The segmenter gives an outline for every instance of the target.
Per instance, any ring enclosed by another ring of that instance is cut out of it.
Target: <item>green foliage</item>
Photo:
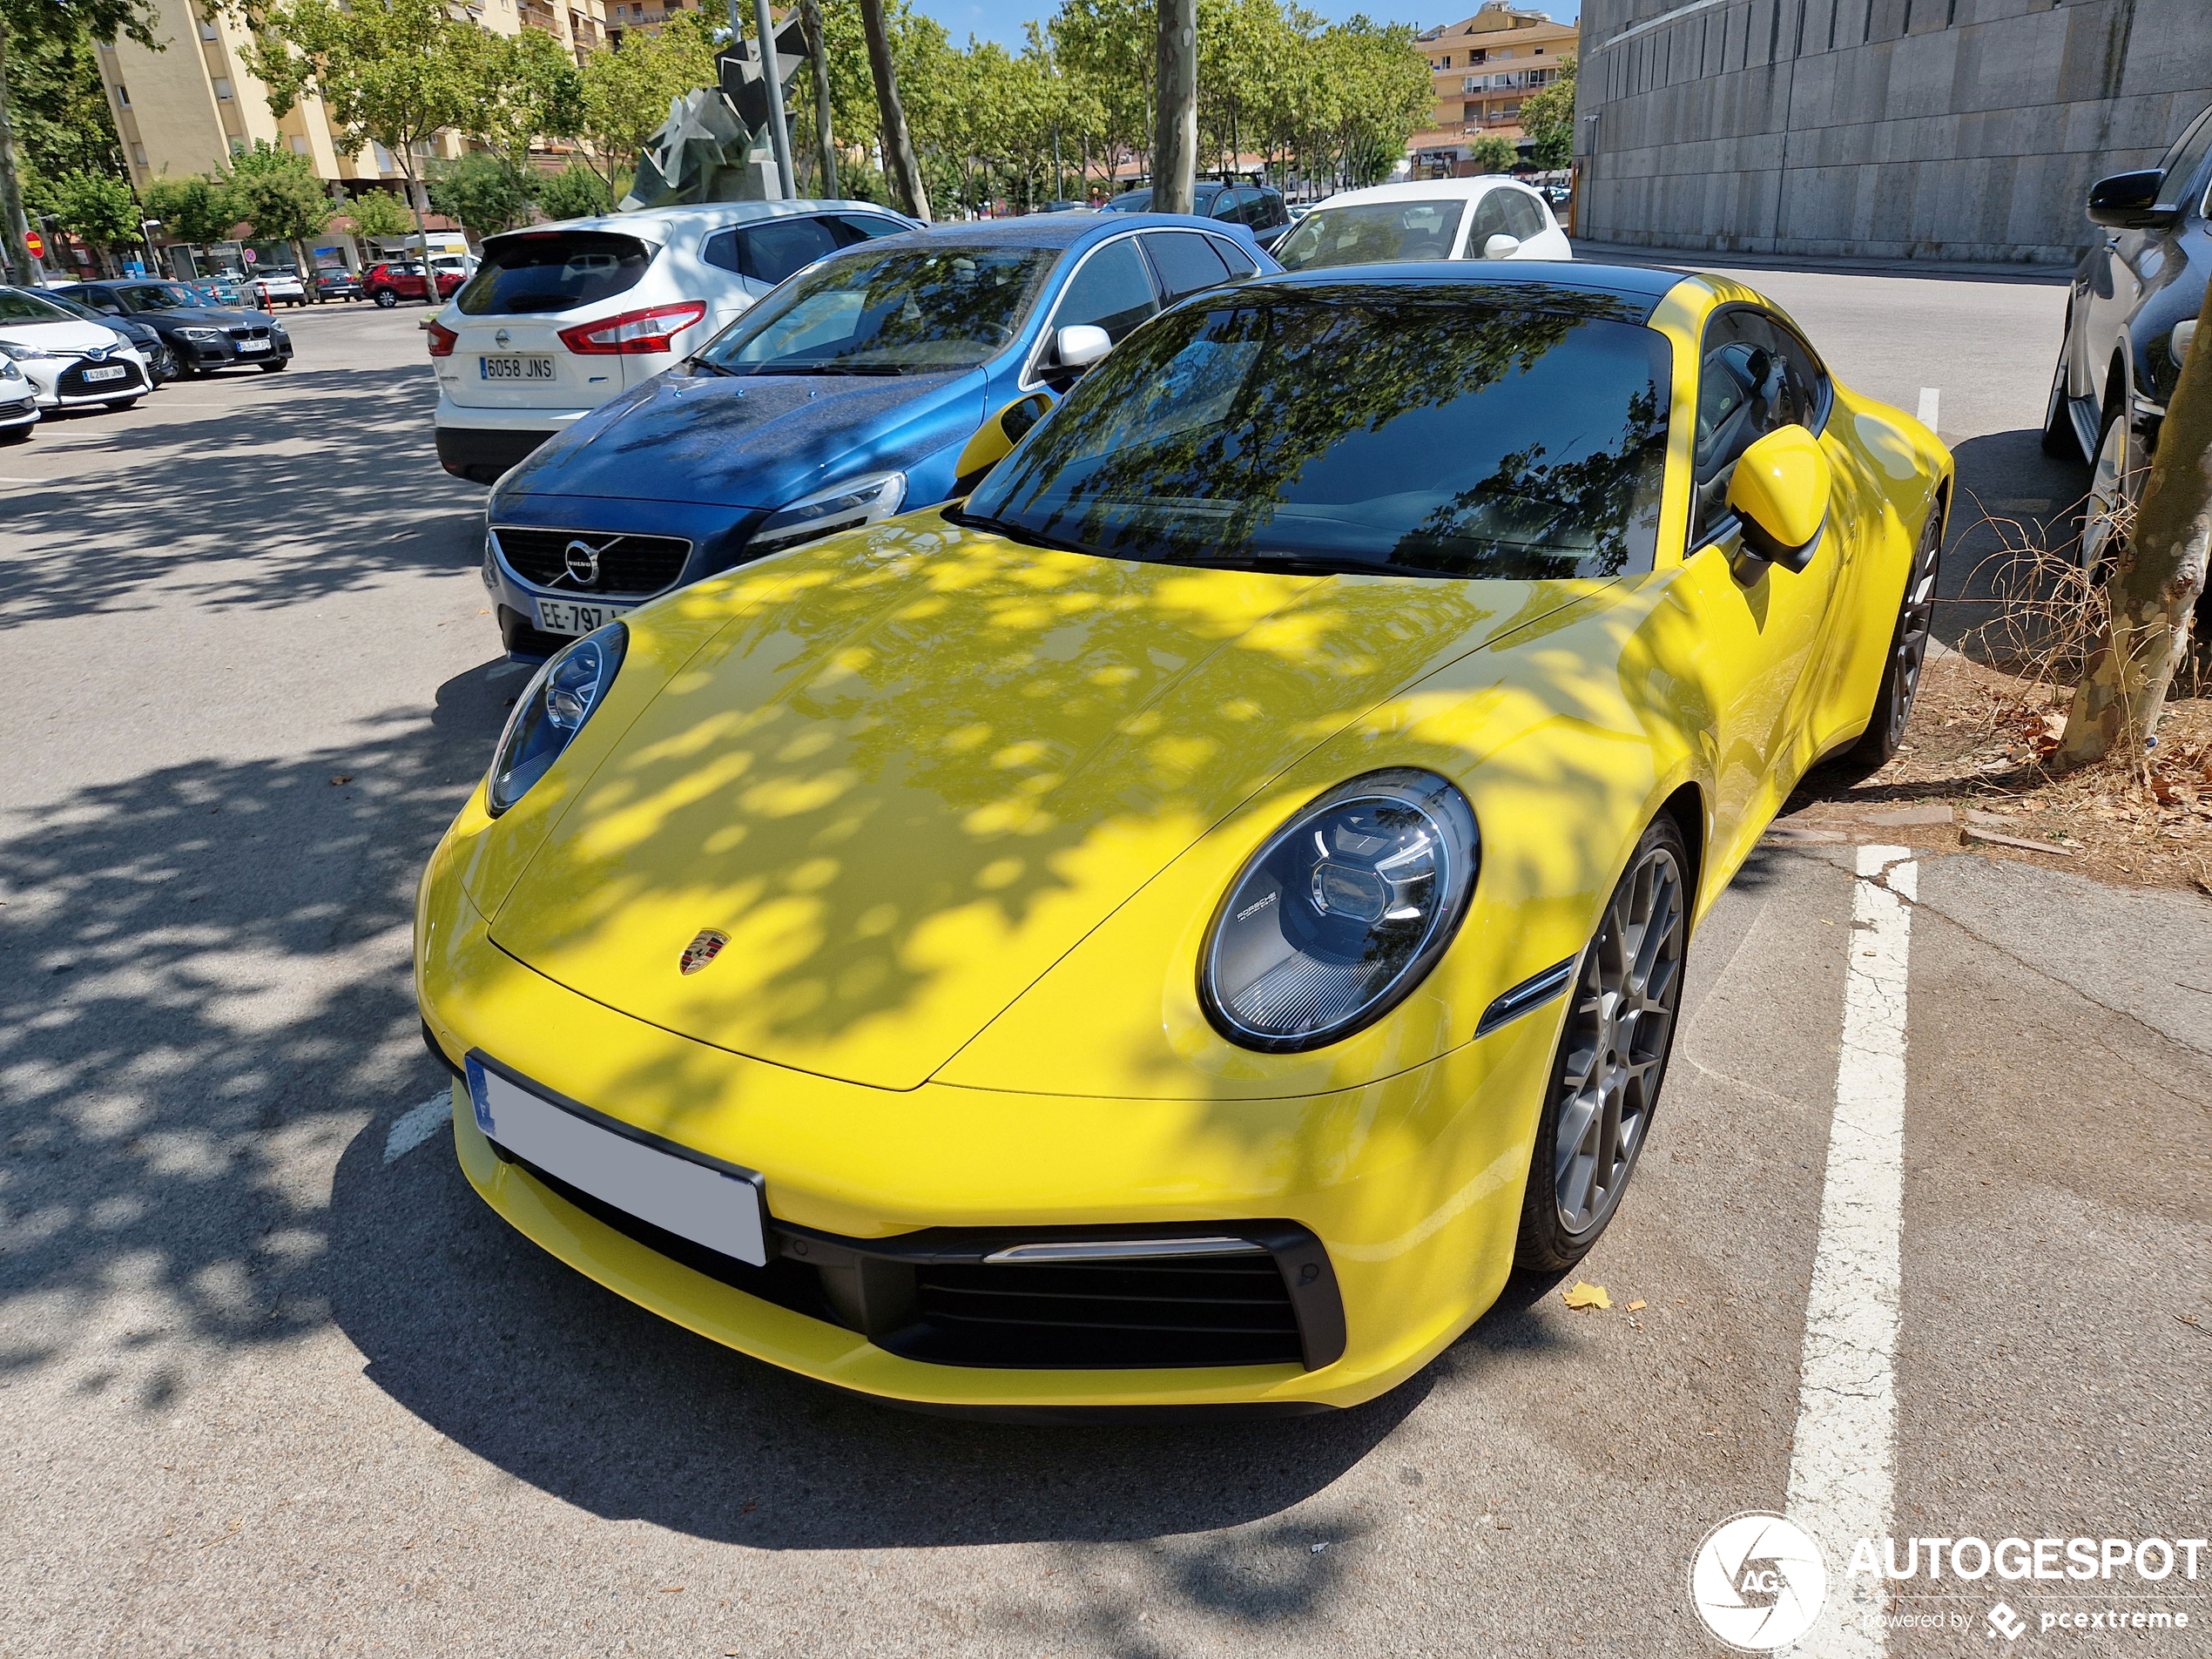
[[[346,204],[342,210],[354,224],[356,234],[364,239],[396,237],[414,233],[416,227],[414,212],[389,190],[373,189],[361,192]]]
[[[1469,146],[1469,158],[1478,174],[1505,173],[1520,159],[1519,147],[1514,142],[1497,134],[1485,134],[1474,139]]]
[[[610,185],[617,170],[633,171],[639,154],[669,115],[671,101],[696,88],[717,83],[716,49],[708,24],[687,13],[671,18],[657,35],[628,31],[617,47],[589,55],[580,73],[573,135],[586,140],[606,169]]]
[[[462,128],[476,107],[474,94],[483,31],[472,23],[456,20],[445,0],[379,0],[379,3],[347,6],[336,0],[268,0],[253,10],[256,44],[245,54],[248,67],[267,84],[271,111],[280,117],[306,96],[317,96],[347,149],[366,149],[372,141],[384,146],[404,177],[421,177],[420,152],[442,130]]]
[[[101,78],[92,37],[81,27],[73,32],[10,37],[8,46],[9,96],[19,157],[34,171],[51,177],[75,170],[125,173],[119,142]]]
[[[111,174],[78,171],[38,181],[37,209],[53,217],[63,227],[94,247],[111,249],[136,245],[141,239],[139,205],[128,185]]]
[[[160,220],[165,232],[172,239],[202,246],[230,239],[239,219],[222,183],[199,175],[178,180],[165,174],[151,182],[142,196],[147,217]]]
[[[288,149],[258,140],[252,150],[233,156],[226,173],[216,186],[219,200],[213,205],[236,222],[248,223],[256,239],[298,243],[321,233],[328,226],[335,210],[309,159]]]
[[[512,37],[478,29],[455,44],[463,81],[466,109],[458,126],[461,132],[503,160],[510,174],[520,179],[527,170],[533,139],[571,138],[579,133],[584,120],[584,75],[556,39],[542,29],[526,27]]]
[[[516,172],[499,154],[478,150],[451,161],[433,163],[428,188],[432,207],[481,237],[529,222],[540,185],[533,174]]]
[[[608,182],[587,165],[574,161],[562,172],[543,179],[537,187],[537,203],[540,210],[550,219],[560,220],[602,215],[611,212],[615,198]]]
[[[0,20],[7,28],[10,54],[41,41],[85,36],[99,40],[112,40],[121,34],[153,51],[164,50],[165,43],[152,31],[160,24],[159,0],[0,0]]]
[[[1547,170],[1565,168],[1572,163],[1577,59],[1570,54],[1561,61],[1559,78],[1523,102],[1521,121],[1525,132],[1534,143],[1535,165]]]

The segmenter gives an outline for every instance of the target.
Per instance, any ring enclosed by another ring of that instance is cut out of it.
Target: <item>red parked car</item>
[[[389,308],[403,299],[417,300],[426,300],[426,281],[420,266],[412,262],[392,261],[375,265],[361,279],[365,295],[381,307]],[[450,266],[433,266],[439,301],[448,298],[467,280],[463,272]]]

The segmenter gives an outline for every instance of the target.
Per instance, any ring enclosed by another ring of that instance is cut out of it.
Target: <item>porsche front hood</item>
[[[1182,569],[1039,550],[953,527],[933,510],[829,541],[693,591],[687,603],[728,604],[737,617],[649,705],[555,828],[496,916],[492,936],[509,954],[581,994],[700,1042],[811,1072],[894,1089],[916,1087],[1114,908],[1277,772],[1382,699],[1489,639],[1554,610],[1588,585],[1317,577]],[[711,959],[685,973],[679,960],[702,934],[727,936]],[[747,590],[773,585],[780,600],[748,603]]]

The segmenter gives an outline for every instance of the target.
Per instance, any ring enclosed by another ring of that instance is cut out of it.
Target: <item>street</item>
[[[291,311],[293,368],[172,384],[126,413],[51,420],[0,460],[0,636],[15,711],[0,797],[0,1462],[9,1527],[0,1655],[1227,1656],[1716,1653],[1684,1588],[1692,1553],[1716,1522],[1750,1509],[1883,1514],[1896,1537],[2201,1537],[2212,1459],[2212,900],[1948,851],[1889,847],[1878,823],[1833,842],[1764,846],[1696,934],[1664,1106],[1626,1207],[1574,1278],[1606,1287],[1610,1308],[1568,1309],[1560,1283],[1521,1284],[1414,1381],[1354,1411],[1277,1421],[1045,1429],[914,1417],[833,1393],[690,1336],[545,1257],[477,1201],[454,1161],[445,1076],[423,1050],[408,974],[412,900],[424,860],[478,776],[524,671],[504,664],[477,570],[483,492],[438,469],[419,307]],[[2057,521],[2087,482],[2036,444],[2066,299],[2058,282],[1764,268],[1734,273],[1788,307],[1845,383],[1932,420],[1960,467],[1943,596],[1972,601],[1986,509]],[[2159,1581],[1913,1583],[1895,1608],[1959,1618],[1821,1652],[1912,1655],[2120,1644],[2040,1627],[2008,1643],[1984,1624],[2000,1596],[2023,1617],[2107,1606],[2188,1616],[2129,1651],[2212,1654],[2212,1558]],[[1839,1308],[1818,1264],[1859,1244],[1896,1258],[1895,1339],[1863,1385],[1896,1406],[1824,1427],[1800,1369]],[[1901,1056],[1901,1186],[1891,1205],[1834,1215],[1831,1127],[1891,1041]],[[1948,643],[1982,617],[1964,602],[1938,610]],[[1854,1594],[1831,1548],[1830,1596]]]

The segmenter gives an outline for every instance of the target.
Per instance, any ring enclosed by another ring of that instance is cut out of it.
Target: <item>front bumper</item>
[[[418,901],[415,981],[425,1027],[448,1061],[480,1050],[551,1090],[698,1151],[761,1171],[772,1233],[860,1254],[914,1245],[932,1230],[1052,1232],[1093,1228],[1147,1238],[1180,1227],[1249,1238],[1305,1236],[1322,1255],[1341,1321],[1340,1347],[1307,1345],[1305,1359],[1254,1365],[1007,1366],[935,1363],[873,1339],[851,1309],[806,1312],[792,1296],[747,1291],[736,1276],[649,1244],[649,1230],[618,1224],[492,1147],[457,1087],[454,1128],[462,1166],[482,1198],[528,1238],[605,1287],[718,1343],[830,1385],[928,1408],[1008,1412],[1244,1406],[1276,1411],[1348,1406],[1386,1392],[1421,1368],[1492,1303],[1509,1273],[1539,1103],[1558,1021],[1529,1016],[1407,1073],[1339,1094],[1269,1101],[1095,1099],[928,1084],[901,1092],[850,1084],[765,1063],[653,1028],[548,980],[498,949],[462,887],[462,867],[486,820],[473,800],[433,859]]]
[[[152,388],[148,370],[134,352],[130,357],[113,352],[98,362],[87,359],[37,359],[18,365],[30,386],[39,408],[45,410],[96,407],[115,400],[141,396]],[[130,374],[121,380],[86,382],[82,376],[85,370],[120,366],[128,368]]]
[[[268,351],[249,352],[240,350],[238,342],[226,336],[216,341],[197,341],[172,337],[172,348],[181,366],[204,370],[289,361],[294,354],[291,340],[271,338]]]
[[[0,429],[12,429],[36,424],[42,418],[35,388],[26,381],[20,382],[9,382],[7,388],[0,388]]]

